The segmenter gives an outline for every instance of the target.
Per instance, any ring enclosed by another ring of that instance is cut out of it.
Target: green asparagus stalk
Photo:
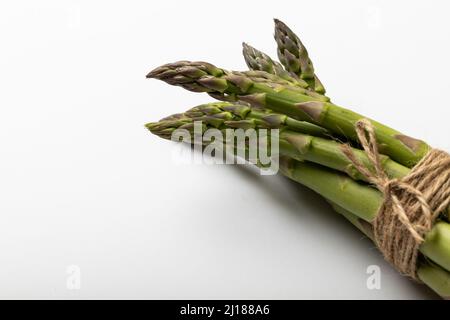
[[[313,64],[309,57],[307,50],[297,35],[288,27],[284,23],[277,19],[275,19],[275,34],[274,36],[278,46],[278,57],[287,70],[305,80],[312,89],[319,93],[325,93],[325,88],[315,74]]]
[[[146,125],[152,128],[154,133],[160,136],[165,135],[169,140],[173,131],[187,124],[191,124],[195,121],[202,121],[211,128],[221,128],[225,127],[234,128],[241,128],[245,129],[250,128],[287,128],[292,131],[305,133],[310,135],[326,137],[330,135],[326,129],[310,123],[296,120],[285,115],[276,113],[264,108],[254,108],[244,104],[231,103],[227,102],[214,102],[197,106],[183,113],[172,115],[163,119],[158,122]]]
[[[237,100],[236,94],[246,95],[246,92],[241,92],[241,85],[245,86],[250,85],[261,86],[264,88],[269,88],[275,91],[282,90],[288,95],[307,97],[305,101],[317,101],[328,102],[329,98],[308,89],[306,84],[288,78],[284,79],[277,76],[277,75],[258,70],[254,70],[239,72],[235,71],[229,74],[234,77],[237,81],[245,81],[236,86],[225,78],[221,79],[225,75],[225,71],[205,62],[198,62],[180,61],[175,63],[162,66],[154,70],[147,75],[147,78],[157,78],[166,82],[172,85],[181,86],[189,91],[198,92],[205,92],[220,100],[232,99]]]
[[[281,84],[284,80],[274,75],[259,71],[257,79],[266,79],[262,81],[255,81],[255,78],[244,72],[232,72],[220,69],[208,63],[202,62],[192,62],[183,61],[164,65],[150,72],[146,77],[160,79],[170,84],[180,86],[188,90],[199,92],[207,92],[217,98],[224,97],[246,102],[256,106],[261,106],[302,121],[307,121],[325,128],[334,134],[347,137],[358,143],[355,127],[356,122],[366,117],[326,101],[320,101],[321,96],[315,93],[316,96],[311,95],[310,91],[302,92],[289,85]],[[394,160],[403,165],[412,168],[431,148],[424,142],[404,135],[382,124],[372,120],[377,140],[380,145],[380,152],[389,156]],[[278,79],[277,83],[270,81],[274,78]]]
[[[326,166],[346,173],[354,179],[366,181],[366,177],[360,173],[342,151],[342,143],[328,139],[329,135],[325,129],[309,123],[296,120],[281,114],[274,113],[267,109],[261,108],[255,110],[248,106],[224,102],[216,102],[197,106],[184,113],[171,116],[154,123],[150,123],[146,125],[151,132],[163,138],[170,139],[173,132],[177,129],[194,129],[193,123],[198,120],[205,126],[205,130],[209,128],[226,129],[280,129],[279,136],[279,150],[281,155],[288,156],[297,160],[306,160]],[[381,163],[388,176],[392,178],[400,178],[405,176],[409,173],[410,169],[395,162],[386,156],[381,156]],[[354,153],[362,163],[370,167],[371,163],[364,151],[352,147]]]
[[[417,274],[419,279],[443,298],[450,299],[450,273],[429,260],[423,259],[420,263]],[[371,224],[361,219],[345,209],[331,202],[330,203],[334,210],[343,216],[370,239],[374,242],[374,237]]]

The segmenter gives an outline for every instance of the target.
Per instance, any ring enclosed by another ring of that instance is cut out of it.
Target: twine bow
[[[440,213],[447,208],[450,203],[450,154],[437,149],[431,149],[423,159],[412,169],[408,175],[401,179],[390,179],[383,169],[375,133],[373,126],[369,120],[363,119],[356,123],[355,127],[358,138],[373,168],[365,166],[356,156],[348,145],[344,145],[342,151],[360,173],[383,193],[384,200],[375,219],[372,223],[376,243],[386,260],[395,266],[400,272],[417,280],[417,262],[420,246],[423,242],[426,235],[432,228]]]

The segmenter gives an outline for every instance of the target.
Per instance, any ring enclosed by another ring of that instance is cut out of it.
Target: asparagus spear
[[[230,84],[223,80],[214,79],[214,75],[223,76],[223,73],[217,73],[223,71],[206,62],[193,62],[191,66],[189,61],[180,61],[173,64],[169,64],[156,69],[148,74],[146,78],[151,78],[154,73],[159,73],[161,80],[173,85],[181,86],[190,91],[197,92],[206,92],[212,96],[220,100],[236,100],[232,92],[233,90],[224,94],[221,87],[226,86],[231,90]],[[329,102],[329,98],[308,89],[306,83],[299,82],[292,79],[283,79],[273,74],[262,71],[254,70],[241,72],[233,72],[234,75],[249,81],[253,84],[271,88],[275,90],[282,88],[293,94],[301,94],[308,97],[308,100]],[[191,80],[198,79],[201,83],[210,80],[211,84],[205,85]],[[170,66],[174,67],[174,71],[167,68],[163,71],[163,67]],[[182,74],[177,74],[178,71],[182,71]],[[204,77],[209,75],[208,80]],[[209,88],[211,86],[214,88]]]
[[[218,128],[225,126],[232,128],[289,128],[289,130],[301,132],[317,136],[321,136],[325,137],[330,135],[326,129],[310,123],[296,120],[285,115],[276,113],[264,108],[254,108],[247,105],[225,102],[214,102],[196,106],[185,112],[169,116],[155,123],[151,123],[147,125],[152,132],[160,136],[163,135],[168,135],[169,140],[172,131],[194,121],[202,121],[211,127]]]
[[[275,34],[274,36],[278,46],[278,57],[287,70],[297,75],[302,79],[304,79],[313,90],[319,93],[325,93],[325,88],[315,74],[313,64],[309,57],[307,50],[297,35],[288,27],[284,23],[277,19],[274,19],[275,23]]]
[[[300,78],[297,75],[287,72],[279,62],[273,60],[266,54],[260,51],[245,43],[243,43],[243,55],[246,63],[250,70],[255,70],[264,71],[268,73],[273,74],[279,77],[292,82],[298,81],[302,87],[308,87],[309,85],[306,81]]]
[[[245,43],[243,43],[243,52],[244,58],[250,70],[263,71],[277,76],[291,82],[299,82],[301,86],[307,85],[309,90],[322,94],[324,93],[323,87],[319,88],[319,89],[313,85],[300,78],[295,74],[286,71],[281,64],[273,60],[266,54],[256,49]]]
[[[196,92],[208,92],[216,98],[233,99],[247,102],[253,105],[260,106],[282,113],[299,120],[311,122],[327,129],[337,135],[343,135],[357,142],[358,140],[355,130],[355,125],[357,121],[366,117],[332,103],[321,101],[320,95],[314,96],[309,92],[301,92],[288,85],[281,84],[284,80],[276,76],[260,71],[258,73],[258,79],[265,78],[265,81],[257,81],[251,76],[244,72],[232,72],[220,69],[208,63],[202,62],[196,62],[180,61],[180,62],[164,65],[155,69],[148,74],[147,78],[156,78],[173,85],[181,86],[188,90]],[[407,136],[376,121],[372,121],[377,139],[380,144],[380,151],[406,167],[413,167],[427,153],[430,148],[425,142]],[[269,79],[279,79],[275,83]]]
[[[184,113],[171,116],[154,123],[150,123],[146,125],[151,132],[163,138],[170,139],[172,132],[180,128],[189,128],[193,130],[193,123],[200,120],[207,128],[230,129],[246,129],[250,128],[257,129],[273,128],[280,129],[279,138],[280,155],[288,156],[298,160],[306,160],[326,166],[346,173],[354,179],[367,181],[365,177],[352,164],[342,151],[342,143],[320,137],[330,137],[325,129],[309,123],[296,120],[281,114],[274,113],[267,109],[261,108],[255,110],[248,106],[223,102],[217,102],[197,106]],[[382,165],[389,177],[394,178],[400,178],[405,176],[409,173],[410,169],[392,161],[388,156],[381,156]],[[371,166],[370,162],[364,151],[352,147],[354,153],[363,164]]]

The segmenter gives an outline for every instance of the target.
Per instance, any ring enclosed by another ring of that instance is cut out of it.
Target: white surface
[[[240,55],[243,40],[275,57],[272,18],[278,16],[300,34],[311,55],[318,73],[333,100],[402,131],[421,138],[440,148],[450,150],[448,122],[450,110],[446,97],[450,87],[449,4],[445,1],[227,1],[225,6],[206,1],[55,1],[5,1],[0,4],[0,195],[0,298],[287,298],[435,298],[434,293],[400,276],[384,262],[372,244],[342,218],[338,216],[315,194],[280,177],[262,177],[245,167],[225,166],[175,165],[171,159],[172,144],[149,134],[143,124],[209,100],[207,96],[191,93],[145,78],[145,74],[157,65],[183,59],[206,60],[226,68],[244,69],[245,65]],[[379,265],[382,271],[381,290],[368,290],[366,268],[370,265]],[[66,268],[73,264],[81,269],[81,286],[79,290],[68,290]]]

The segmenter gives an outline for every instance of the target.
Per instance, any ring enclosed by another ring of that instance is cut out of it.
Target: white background
[[[210,100],[206,95],[190,93],[144,77],[146,73],[158,65],[183,59],[206,60],[224,68],[246,69],[240,53],[243,40],[276,57],[272,18],[280,18],[300,34],[315,64],[316,70],[334,101],[446,150],[450,150],[448,122],[450,106],[446,98],[450,88],[449,4],[445,1],[186,1],[31,1],[1,1],[0,9],[0,298],[229,298],[240,299],[357,298],[436,298],[431,291],[400,276],[384,262],[374,246],[315,194],[281,177],[262,177],[247,167],[226,166],[176,165],[172,159],[173,144],[148,134],[143,124]],[[381,290],[367,290],[368,265],[379,265],[382,271]],[[70,291],[67,269],[72,264],[81,269],[81,288]]]

